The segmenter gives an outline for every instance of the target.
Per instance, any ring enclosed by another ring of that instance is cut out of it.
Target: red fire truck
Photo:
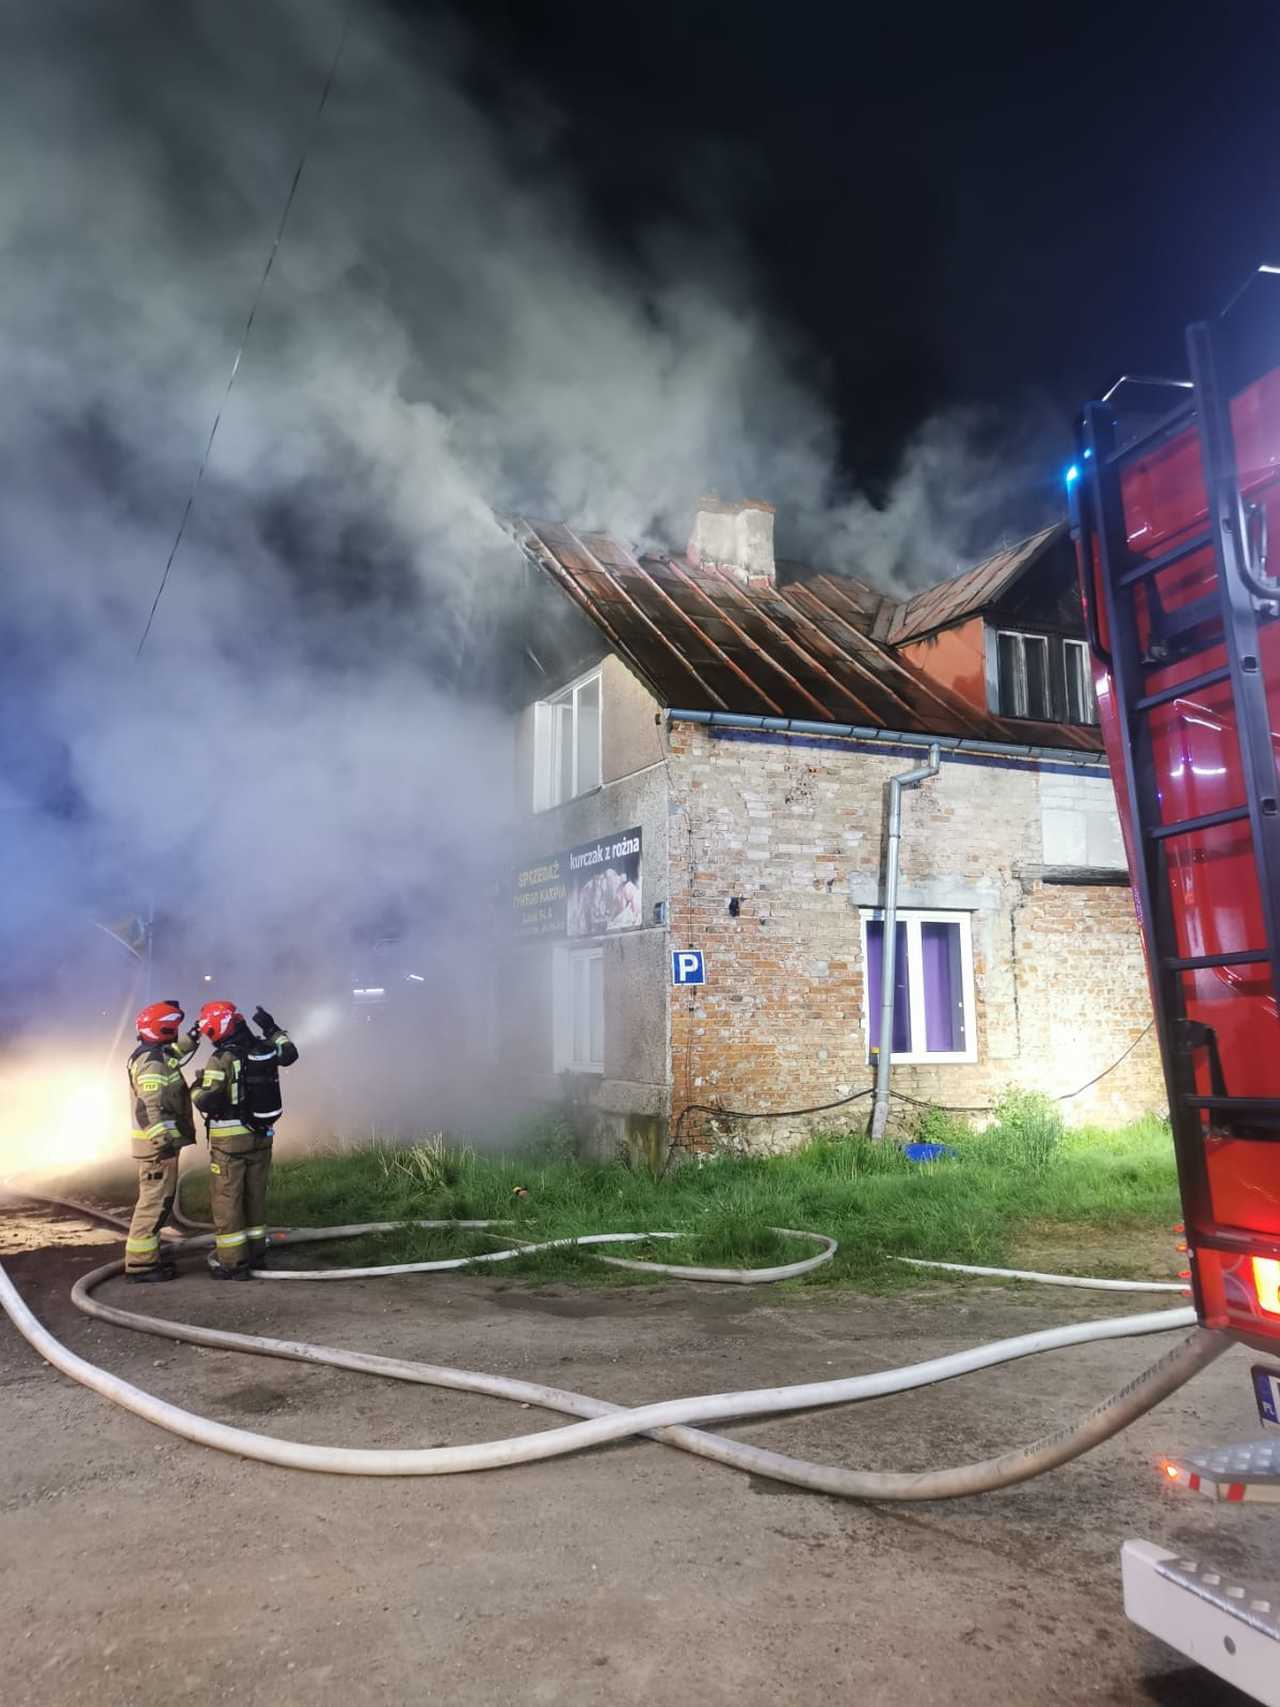
[[[1188,330],[1189,379],[1124,381],[1082,414],[1077,461],[1067,475],[1100,711],[1143,935],[1183,1201],[1189,1278],[1202,1324],[1231,1334],[1256,1353],[1252,1374],[1263,1433],[1242,1445],[1213,1447],[1165,1465],[1170,1481],[1232,1504],[1280,1498],[1280,1422],[1280,720],[1280,581],[1268,567],[1268,529],[1280,529],[1280,351],[1273,279],[1257,278],[1243,306],[1270,312],[1235,311]],[[1132,1540],[1123,1553],[1126,1611],[1135,1622],[1270,1707],[1280,1707],[1280,1570],[1260,1564],[1253,1580]]]

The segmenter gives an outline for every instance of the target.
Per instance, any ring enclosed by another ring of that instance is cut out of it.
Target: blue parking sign
[[[672,982],[674,986],[684,986],[701,985],[705,983],[705,965],[702,951],[692,950],[672,950]]]

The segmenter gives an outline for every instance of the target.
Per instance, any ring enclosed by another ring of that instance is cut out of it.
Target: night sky
[[[556,162],[577,185],[609,245],[678,244],[689,227],[723,233],[743,246],[778,317],[807,340],[812,377],[836,407],[849,476],[875,490],[913,427],[942,406],[1036,395],[1070,418],[1123,371],[1184,372],[1181,333],[1186,321],[1216,312],[1256,262],[1280,255],[1280,7],[1261,3],[926,7],[614,0],[467,0],[452,10],[473,38],[471,83],[494,120],[509,123],[514,148],[532,111],[549,125]],[[401,14],[438,15],[441,8],[400,0]]]

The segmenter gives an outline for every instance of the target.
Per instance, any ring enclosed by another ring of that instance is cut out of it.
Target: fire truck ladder
[[[1280,1142],[1280,1102],[1229,1094],[1212,1028],[1188,1019],[1183,974],[1211,968],[1254,965],[1267,968],[1271,994],[1280,1000],[1280,821],[1276,768],[1259,643],[1259,619],[1280,609],[1280,583],[1269,582],[1257,560],[1262,554],[1261,513],[1241,499],[1228,397],[1220,386],[1216,331],[1203,323],[1187,331],[1192,381],[1189,400],[1127,443],[1118,446],[1115,416],[1105,403],[1090,404],[1083,415],[1081,451],[1090,499],[1079,507],[1084,563],[1096,561],[1112,654],[1101,646],[1096,610],[1087,609],[1091,643],[1111,671],[1124,755],[1124,784],[1135,856],[1133,877],[1147,941],[1157,1028],[1192,1245],[1230,1251],[1267,1252],[1268,1240],[1214,1222],[1209,1191],[1204,1139],[1211,1134]],[[1262,913],[1263,940],[1238,952],[1182,956],[1176,934],[1169,848],[1179,838],[1233,823],[1247,824]],[[1150,714],[1160,707],[1226,681],[1231,689],[1245,797],[1225,810],[1170,822],[1163,817]],[[1121,468],[1195,425],[1198,435],[1209,510],[1206,528],[1156,557],[1141,558],[1129,547],[1122,504]],[[1217,573],[1214,591],[1187,608],[1164,612],[1154,577],[1212,545]],[[1175,685],[1152,689],[1151,675],[1223,646],[1227,663],[1201,670]],[[1141,636],[1135,595],[1146,586],[1147,639]],[[1209,1091],[1197,1082],[1196,1064],[1207,1052]],[[1270,1241],[1270,1254],[1280,1258],[1280,1241]]]

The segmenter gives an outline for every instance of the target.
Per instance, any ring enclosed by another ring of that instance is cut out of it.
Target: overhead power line
[[[223,396],[214,417],[202,457],[196,470],[167,560],[135,654],[135,660],[141,655],[181,544],[211,453],[223,414],[235,383],[248,340],[282,239],[308,156],[333,85],[348,35],[351,11],[349,6],[344,13],[339,40],[301,150],[270,251],[251,303]]]

